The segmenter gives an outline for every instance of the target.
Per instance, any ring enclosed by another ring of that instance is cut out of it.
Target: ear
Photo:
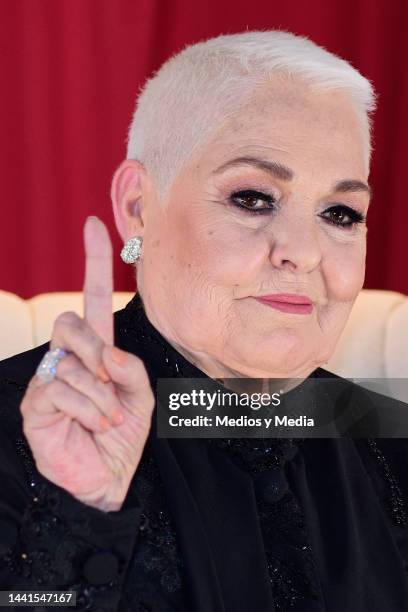
[[[113,210],[116,226],[121,237],[124,242],[136,235],[143,236],[144,230],[144,208],[147,184],[147,175],[144,167],[138,160],[124,160],[117,169],[114,174],[111,187],[111,195]]]

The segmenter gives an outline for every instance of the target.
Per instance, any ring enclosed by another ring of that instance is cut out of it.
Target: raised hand
[[[89,217],[85,223],[84,234],[86,260],[84,290],[84,319],[72,312],[65,312],[56,319],[53,329],[50,348],[63,347],[68,353],[58,362],[55,379],[45,384],[36,374],[31,380],[20,407],[23,418],[23,429],[32,451],[38,470],[49,480],[62,487],[84,503],[105,511],[119,510],[126,496],[130,483],[139,463],[149,433],[155,400],[144,364],[138,357],[113,346],[112,282],[112,247],[106,227],[97,217]]]

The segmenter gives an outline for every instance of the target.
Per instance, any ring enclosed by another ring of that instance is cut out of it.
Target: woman
[[[376,104],[371,84],[346,62],[305,39],[280,30],[224,36],[188,47],[163,65],[142,91],[130,131],[127,158],[113,175],[112,196],[116,224],[125,244],[121,258],[137,267],[138,292],[125,309],[111,316],[111,245],[104,225],[96,218],[88,219],[85,228],[86,265],[84,319],[67,312],[57,318],[50,343],[1,363],[1,429],[0,508],[2,555],[1,590],[76,591],[78,610],[226,612],[318,611],[399,612],[408,608],[406,499],[408,449],[404,440],[259,438],[166,439],[156,435],[155,394],[158,378],[197,378],[234,389],[247,380],[254,389],[284,389],[286,397],[298,398],[310,379],[334,379],[341,385],[343,413],[356,409],[352,385],[321,368],[333,351],[365,278],[366,218],[369,205],[370,113]],[[371,393],[370,402],[386,401]]]

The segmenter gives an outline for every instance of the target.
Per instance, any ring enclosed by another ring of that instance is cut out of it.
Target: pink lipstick
[[[283,294],[274,294],[263,296],[255,297],[256,300],[266,305],[286,313],[299,314],[310,314],[313,310],[313,304],[309,297],[304,295],[281,293]]]

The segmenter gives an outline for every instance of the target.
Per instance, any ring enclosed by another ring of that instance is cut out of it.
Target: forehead
[[[260,152],[273,157],[279,156],[279,161],[288,165],[303,166],[319,172],[323,170],[353,173],[366,178],[368,174],[365,164],[363,131],[354,108],[347,95],[340,91],[318,91],[301,82],[284,79],[272,80],[257,91],[243,109],[223,122],[214,133],[210,141],[201,151],[203,163],[213,165],[225,162],[231,155]]]

